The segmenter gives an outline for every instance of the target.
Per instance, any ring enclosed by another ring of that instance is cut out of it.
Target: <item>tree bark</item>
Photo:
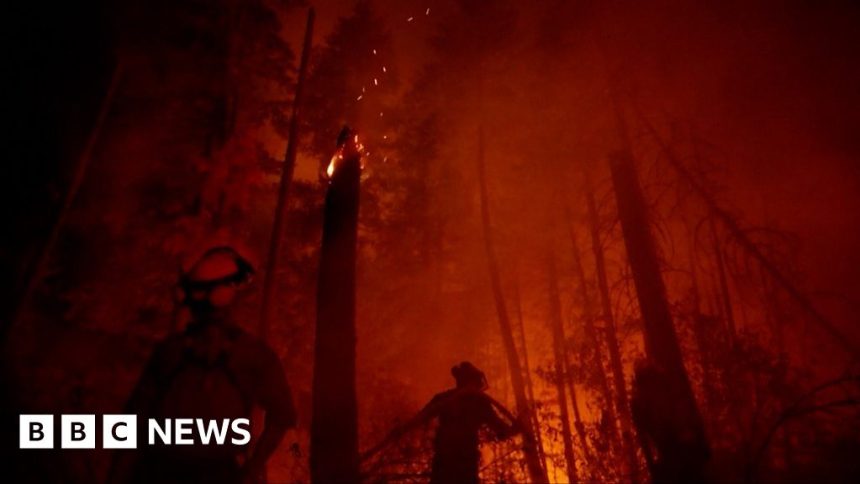
[[[483,127],[479,127],[478,137],[478,155],[477,159],[480,190],[481,218],[483,230],[485,248],[491,285],[502,338],[505,349],[515,397],[518,415],[524,427],[523,436],[524,443],[523,447],[527,468],[531,482],[538,483],[547,483],[548,479],[539,459],[534,433],[537,429],[531,428],[531,415],[532,410],[526,395],[521,366],[514,341],[510,321],[505,303],[495,250],[490,221],[489,204],[485,168],[485,160]]]
[[[317,300],[317,318],[314,363],[310,460],[311,480],[315,483],[358,483],[359,477],[357,406],[355,371],[356,339],[355,318],[355,280],[360,181],[360,155],[343,159],[333,174],[326,196],[325,205]]]

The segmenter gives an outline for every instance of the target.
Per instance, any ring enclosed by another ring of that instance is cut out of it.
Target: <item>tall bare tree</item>
[[[553,378],[556,388],[559,413],[567,474],[569,482],[578,482],[577,469],[570,426],[570,421],[565,386],[565,381],[567,377],[567,369],[565,351],[565,337],[562,318],[562,313],[557,271],[553,255],[549,253],[547,259],[548,267],[549,289],[548,293],[550,310],[549,323],[552,336],[553,354],[553,367],[554,371]]]
[[[660,266],[657,248],[651,232],[648,210],[631,154],[625,150],[613,153],[610,157],[610,165],[618,212],[643,322],[646,354],[649,360],[656,364],[666,377],[667,391],[674,395],[677,415],[672,416],[683,426],[684,440],[685,452],[701,448],[706,456],[709,447],[702,420],[683,361],[681,350],[670,310]],[[703,469],[691,462],[664,462],[669,465],[685,469],[683,477],[701,477]],[[666,460],[680,456],[669,457],[664,455],[660,458]]]
[[[523,437],[524,443],[523,448],[528,472],[531,481],[537,483],[544,483],[548,481],[545,471],[540,463],[535,436],[536,429],[531,428],[531,418],[532,406],[526,396],[526,390],[519,358],[514,341],[511,324],[504,297],[492,231],[490,216],[485,164],[485,151],[483,127],[481,126],[478,133],[478,152],[477,161],[482,223],[485,249],[491,285],[502,338],[506,353],[519,418],[524,425]]]

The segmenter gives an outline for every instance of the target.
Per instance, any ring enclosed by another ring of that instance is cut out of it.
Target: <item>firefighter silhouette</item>
[[[269,346],[240,329],[231,319],[231,308],[240,287],[248,283],[253,273],[253,267],[234,248],[222,246],[210,249],[188,270],[181,275],[178,287],[179,303],[188,308],[192,319],[184,331],[170,336],[156,346],[127,405],[127,413],[137,414],[140,423],[150,419],[200,418],[207,420],[250,418],[253,406],[259,406],[266,412],[263,429],[251,452],[247,452],[249,446],[223,445],[139,445],[138,450],[119,452],[110,476],[110,482],[161,483],[212,482],[225,483],[262,481],[266,462],[281,441],[287,429],[295,426],[296,417],[290,391],[278,357]]]
[[[519,432],[519,425],[508,411],[484,392],[488,387],[485,374],[469,362],[463,362],[450,369],[457,387],[435,395],[415,417],[401,427],[392,432],[384,442],[365,454],[365,459],[413,428],[437,419],[438,423],[433,444],[433,455],[430,483],[435,484],[467,484],[479,482],[479,465],[480,461],[479,432],[482,428],[488,428],[496,439],[505,439],[513,436]],[[513,423],[508,423],[498,414],[497,410],[509,417]]]

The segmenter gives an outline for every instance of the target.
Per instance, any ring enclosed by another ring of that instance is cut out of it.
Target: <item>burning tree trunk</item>
[[[523,427],[524,452],[527,468],[531,482],[544,483],[549,481],[539,459],[534,433],[537,429],[531,428],[531,416],[532,409],[530,403],[526,397],[522,371],[513,337],[511,325],[504,298],[492,234],[490,220],[488,194],[485,169],[485,160],[483,127],[479,131],[479,145],[477,161],[480,190],[481,216],[490,280],[500,327],[500,331],[506,353],[519,418]]]
[[[639,461],[637,457],[633,434],[633,426],[619,345],[617,337],[617,331],[611,304],[605,260],[599,232],[599,220],[593,188],[586,173],[586,201],[590,230],[592,250],[594,255],[602,313],[605,326],[605,331],[615,389],[615,408],[620,418],[623,443],[632,482],[638,481]]]
[[[620,151],[610,156],[610,166],[619,215],[629,262],[631,267],[644,327],[645,348],[648,359],[658,367],[660,373],[665,376],[664,391],[674,399],[671,403],[674,408],[657,408],[658,412],[676,412],[672,416],[674,429],[662,429],[674,433],[672,448],[659,449],[662,468],[673,470],[669,478],[701,479],[709,448],[700,413],[694,397],[684,365],[666,294],[656,247],[650,229],[646,202],[629,151]],[[665,399],[660,401],[660,405],[670,403]]]
[[[359,204],[361,146],[348,128],[344,128],[339,139],[340,152],[333,159],[330,168],[330,184],[326,193],[317,300],[317,317],[313,382],[310,467],[312,482],[317,483],[347,483],[358,482],[358,469],[357,402],[355,380],[356,333],[355,326],[355,279],[357,228]]]
[[[565,351],[565,339],[562,320],[562,312],[555,263],[551,255],[548,260],[549,286],[550,322],[553,345],[554,361],[554,382],[556,386],[557,396],[560,415],[561,429],[568,480],[572,483],[578,481],[577,471],[570,426],[570,422],[564,383],[567,376],[567,369]]]

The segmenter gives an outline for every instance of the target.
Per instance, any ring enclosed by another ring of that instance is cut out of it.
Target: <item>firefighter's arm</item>
[[[506,439],[515,435],[522,431],[516,420],[511,424],[507,423],[504,419],[501,418],[493,407],[491,402],[487,399],[485,407],[484,416],[485,423],[495,435],[499,439]]]
[[[396,441],[412,429],[420,426],[428,422],[438,415],[439,411],[441,398],[438,394],[413,417],[407,421],[391,430],[381,442],[361,454],[360,459],[362,461],[370,458],[390,443]]]
[[[438,415],[440,405],[439,396],[436,396],[427,404],[413,417],[391,431],[386,441],[398,438],[414,428],[418,427],[427,423]]]

